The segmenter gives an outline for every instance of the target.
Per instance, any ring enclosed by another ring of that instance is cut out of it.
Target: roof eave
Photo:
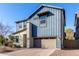
[[[23,19],[25,20],[15,21],[15,23],[19,23],[22,22],[27,21],[27,19]]]
[[[48,7],[52,8],[59,9],[63,10],[65,8],[54,6],[42,4],[41,6]]]
[[[24,31],[28,29],[25,29],[27,28],[20,30],[13,33],[11,34],[14,35],[16,34]]]

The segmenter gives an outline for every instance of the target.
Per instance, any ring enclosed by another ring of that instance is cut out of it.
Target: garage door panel
[[[56,48],[56,40],[54,39],[50,39],[46,40],[45,39],[41,40],[42,42],[42,48]]]
[[[41,48],[41,40],[39,39],[35,39],[34,42],[34,47],[37,48]]]
[[[34,42],[34,47],[37,48],[56,48],[56,39],[35,39]]]

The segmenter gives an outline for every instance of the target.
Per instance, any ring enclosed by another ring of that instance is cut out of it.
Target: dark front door
[[[27,35],[25,34],[23,34],[23,47],[26,47],[27,45]]]
[[[34,39],[34,48],[41,48],[41,40],[39,39]]]

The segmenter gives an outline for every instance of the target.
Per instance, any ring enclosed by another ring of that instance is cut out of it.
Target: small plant
[[[16,46],[14,44],[10,47],[15,48],[16,48]]]

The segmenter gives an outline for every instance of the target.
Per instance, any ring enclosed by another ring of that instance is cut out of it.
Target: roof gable
[[[63,8],[54,6],[42,4],[43,5],[39,5],[41,6],[35,10],[28,18],[20,21],[16,21],[16,23],[27,21],[29,19],[34,15],[41,9],[44,7],[52,8],[61,10],[65,10]]]

